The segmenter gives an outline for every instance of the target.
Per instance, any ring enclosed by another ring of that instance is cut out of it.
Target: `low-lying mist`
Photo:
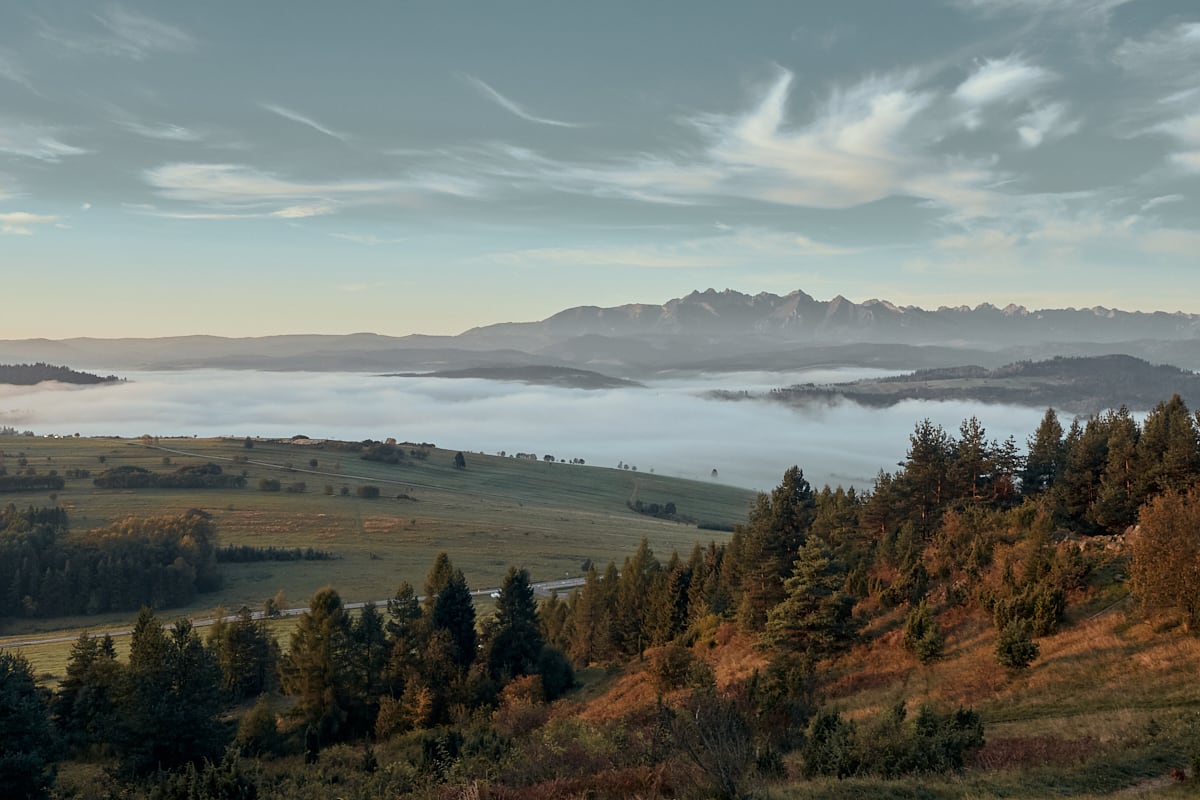
[[[716,468],[720,482],[765,490],[777,484],[785,468],[798,463],[813,484],[869,487],[880,468],[891,470],[904,458],[915,422],[927,417],[955,434],[962,419],[977,415],[993,439],[1014,435],[1022,449],[1045,409],[959,403],[906,402],[887,409],[868,409],[850,403],[794,408],[767,402],[709,400],[701,394],[708,389],[757,390],[807,381],[840,381],[880,374],[878,370],[835,370],[724,376],[691,376],[657,382],[643,389],[578,390],[469,379],[396,378],[354,373],[275,373],[198,370],[175,372],[126,373],[127,383],[95,387],[44,384],[34,387],[0,386],[0,426],[60,435],[285,437],[294,435],[351,440],[396,438],[464,451],[550,454],[561,459],[583,458],[589,465],[616,467],[619,462],[661,474],[707,480]]]

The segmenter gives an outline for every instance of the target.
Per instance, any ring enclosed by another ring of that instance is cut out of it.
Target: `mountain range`
[[[799,290],[783,295],[708,290],[654,305],[636,303],[607,308],[584,306],[567,309],[541,321],[487,325],[454,336],[296,335],[243,338],[193,336],[135,339],[0,340],[0,362],[44,361],[81,367],[130,370],[209,368],[284,370],[412,371],[541,366],[584,368],[622,377],[643,377],[666,371],[778,370],[837,364],[913,369],[973,364],[992,367],[1023,359],[1120,353],[1200,371],[1200,314],[1130,312],[1100,307],[1030,310],[1020,306],[943,307],[930,310],[872,299],[857,304],[839,295],[826,302]]]

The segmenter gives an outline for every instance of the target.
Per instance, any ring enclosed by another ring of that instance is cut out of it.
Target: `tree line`
[[[124,519],[98,530],[69,534],[67,514],[60,508],[19,510],[10,504],[0,517],[0,616],[26,616],[45,617],[135,610],[142,606],[167,607],[191,603],[197,593],[217,588],[221,579],[217,567],[215,528],[204,512],[194,511],[175,516]]]

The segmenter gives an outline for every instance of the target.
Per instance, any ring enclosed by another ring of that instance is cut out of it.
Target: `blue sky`
[[[705,287],[885,300],[929,306],[989,303],[1200,312],[1200,10],[1195,3],[1132,0],[940,0],[936,2],[690,3],[399,2],[9,3],[0,12],[0,267],[6,299],[0,338],[324,332],[455,333],[480,323],[538,319],[572,305],[659,302]]]

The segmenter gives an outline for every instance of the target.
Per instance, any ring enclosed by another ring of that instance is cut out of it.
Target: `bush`
[[[258,490],[264,492],[279,492],[281,489],[281,484],[278,479],[260,478],[257,484]]]
[[[657,650],[651,657],[649,669],[656,691],[666,693],[684,687],[687,683],[695,659],[690,650],[676,644],[669,644]]]
[[[374,499],[380,497],[381,491],[378,486],[368,485],[363,485],[356,488],[356,495],[361,498]]]
[[[910,652],[923,664],[928,664],[941,658],[944,653],[944,639],[935,617],[929,609],[926,602],[923,600],[910,610],[905,622],[903,643],[905,648]]]
[[[1036,642],[1032,641],[1029,623],[1023,620],[1012,621],[1002,629],[999,635],[996,647],[996,657],[999,664],[1015,671],[1027,668],[1039,655],[1040,649]]]

